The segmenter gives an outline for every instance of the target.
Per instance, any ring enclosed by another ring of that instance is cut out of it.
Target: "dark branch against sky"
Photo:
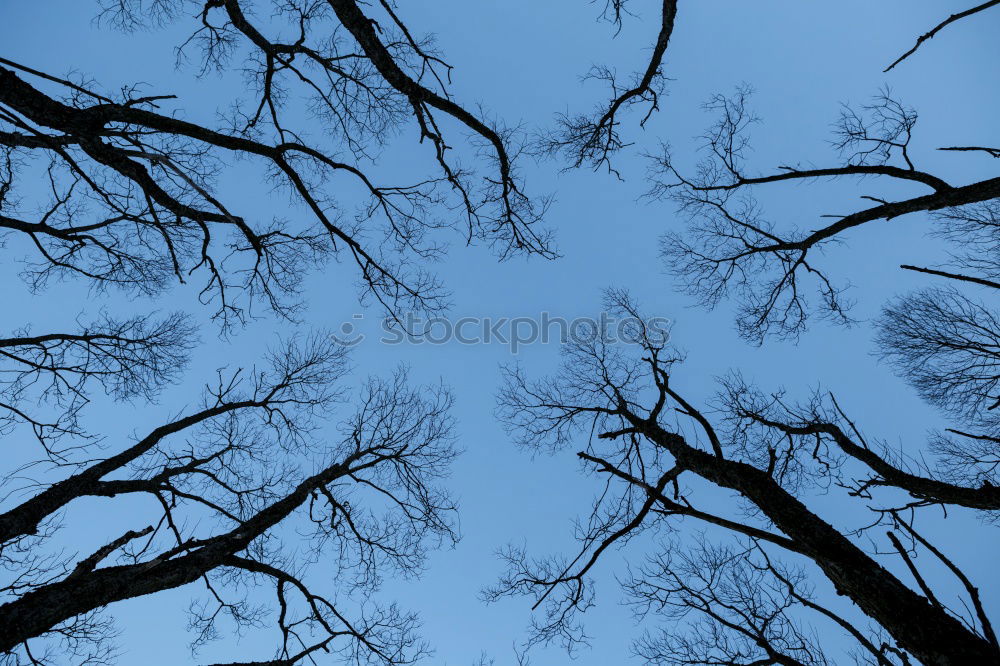
[[[439,3],[418,8],[390,1],[105,0],[5,7],[0,25],[0,206],[7,323],[0,335],[0,431],[10,451],[0,515],[0,649],[9,663],[509,663],[794,664],[950,664],[997,663],[994,513],[999,509],[1000,316],[992,308],[1000,281],[1000,196],[995,128],[998,2],[946,7],[934,1],[837,5],[657,2]],[[493,344],[378,344],[377,328],[421,318],[582,317],[598,312],[626,321],[630,344],[599,338],[509,350]],[[671,319],[670,341],[652,337],[649,316]],[[341,345],[348,326],[363,342]]]

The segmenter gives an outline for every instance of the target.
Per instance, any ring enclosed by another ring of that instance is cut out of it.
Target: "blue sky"
[[[676,380],[689,396],[706,399],[715,389],[714,378],[736,368],[765,387],[783,386],[800,395],[820,384],[834,391],[868,433],[915,452],[938,417],[872,356],[869,320],[887,298],[927,282],[896,267],[901,263],[924,265],[943,259],[920,216],[869,225],[826,251],[822,264],[852,283],[859,325],[851,330],[816,322],[797,345],[772,340],[753,348],[735,334],[730,303],[708,313],[679,291],[658,257],[657,238],[680,222],[670,204],[639,199],[647,187],[641,151],[669,138],[681,162],[693,165],[696,137],[712,119],[700,110],[707,97],[747,82],[756,90],[752,105],[763,121],[755,130],[751,163],[765,171],[780,164],[833,162],[829,130],[843,102],[864,103],[884,85],[920,113],[912,152],[923,168],[960,184],[990,174],[991,158],[936,152],[938,145],[996,144],[1000,10],[953,25],[887,76],[880,71],[933,24],[966,3],[919,0],[841,2],[682,0],[665,63],[668,94],[643,132],[631,116],[624,131],[638,144],[619,159],[624,182],[585,169],[562,174],[556,161],[525,164],[530,188],[556,197],[547,221],[555,231],[562,258],[497,261],[485,247],[467,247],[456,234],[448,257],[434,267],[452,293],[451,316],[595,315],[605,287],[628,287],[649,313],[674,320],[673,342],[689,356]],[[454,389],[461,456],[449,484],[461,501],[462,540],[455,549],[433,553],[420,581],[388,581],[383,595],[422,613],[425,636],[438,651],[429,663],[465,666],[484,652],[506,664],[512,642],[523,639],[531,604],[523,598],[485,606],[476,594],[502,571],[493,551],[507,542],[524,543],[537,554],[573,551],[571,519],[586,512],[597,484],[581,474],[572,451],[535,459],[515,448],[492,416],[499,365],[512,359],[504,345],[379,345],[377,309],[359,306],[348,262],[328,266],[307,280],[305,327],[332,328],[351,320],[370,336],[353,353],[359,375],[386,373],[401,362],[409,365],[416,381],[444,381]],[[556,112],[585,110],[605,99],[605,89],[579,80],[593,62],[611,64],[624,73],[643,68],[658,25],[655,12],[639,3],[616,40],[609,25],[596,21],[601,4],[565,0],[489,2],[401,2],[400,14],[415,32],[437,34],[439,48],[455,66],[453,94],[468,106],[480,103],[489,114],[532,129],[550,127]],[[89,2],[1,0],[0,37],[3,56],[59,76],[76,70],[110,89],[142,80],[152,94],[173,93],[184,116],[208,122],[241,91],[238,77],[195,78],[195,67],[176,69],[173,47],[183,39],[185,24],[128,36],[94,25],[95,4]],[[176,412],[219,365],[257,356],[291,325],[265,318],[222,340],[209,322],[184,382],[165,393],[160,405],[129,410],[107,406],[90,417],[114,439]],[[180,308],[199,314],[190,290],[176,289],[156,303],[88,293],[82,284],[59,284],[36,296],[15,282],[14,248],[7,249],[7,329],[32,321],[37,331],[101,309],[121,314]],[[122,663],[171,664],[189,661],[183,613],[191,594],[183,589],[111,608],[121,627]],[[593,647],[572,661],[581,665],[620,663],[629,639],[638,634],[613,579],[624,571],[617,556],[600,566],[598,606],[588,615]],[[783,186],[765,195],[764,204],[773,218],[812,229],[821,213],[844,211],[862,193],[879,193],[876,183]],[[984,528],[966,537],[976,517],[959,515],[939,532],[955,557],[986,591],[996,587],[996,533]],[[240,163],[222,175],[222,191],[245,210],[280,211],[282,204]],[[199,660],[261,656],[273,636],[257,633],[206,647]],[[537,376],[557,366],[558,346],[527,346],[517,357]],[[389,171],[426,157],[410,135],[389,146],[383,158]],[[95,502],[75,508],[82,525],[119,521]],[[861,519],[818,497],[815,505],[845,524]],[[534,664],[571,663],[559,649],[535,654]],[[995,593],[985,602],[1000,612]]]

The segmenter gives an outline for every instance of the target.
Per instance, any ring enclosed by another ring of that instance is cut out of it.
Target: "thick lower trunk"
[[[765,472],[745,463],[729,461],[690,446],[680,436],[637,418],[635,423],[645,435],[674,454],[679,464],[711,482],[738,492],[756,505],[775,526],[802,548],[801,552],[811,558],[836,587],[838,593],[848,596],[864,612],[884,627],[899,645],[927,665],[942,666],[1000,665],[1000,655],[991,644],[968,629],[952,616],[912,590],[784,489]]]
[[[195,581],[207,572],[224,565],[229,557],[247,547],[253,540],[284,519],[305,502],[315,489],[362,467],[350,468],[360,454],[354,454],[339,464],[333,465],[305,480],[286,496],[260,511],[235,529],[209,539],[190,552],[163,561],[155,560],[130,565],[106,567],[42,586],[9,603],[0,606],[0,653],[11,650],[26,641],[47,632],[69,619],[123,600],[174,588]]]
[[[177,560],[154,564],[145,564],[103,568],[76,579],[65,580],[42,587],[0,607],[0,653],[11,651],[24,642],[41,635],[67,620],[119,601],[177,587],[194,581],[216,565],[202,557],[186,556]]]

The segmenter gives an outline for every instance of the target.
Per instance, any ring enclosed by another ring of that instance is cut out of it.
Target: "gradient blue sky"
[[[763,122],[755,131],[752,163],[764,169],[791,162],[822,164],[832,158],[828,132],[842,102],[864,102],[887,83],[899,98],[920,112],[912,153],[924,169],[963,183],[990,173],[991,158],[934,152],[937,145],[998,144],[996,116],[1000,100],[1000,10],[951,26],[888,76],[880,71],[934,23],[971,3],[936,0],[850,0],[834,3],[795,0],[682,0],[665,64],[669,94],[643,133],[631,121],[625,130],[640,144],[619,163],[625,182],[587,170],[562,173],[553,161],[526,165],[532,190],[556,195],[547,222],[555,229],[562,259],[497,262],[485,248],[463,246],[461,237],[436,269],[453,293],[452,316],[577,316],[597,313],[603,288],[628,287],[648,312],[674,320],[673,340],[689,357],[675,381],[694,398],[710,397],[716,377],[735,367],[765,387],[786,386],[794,395],[821,384],[834,391],[868,433],[915,452],[937,417],[872,356],[870,320],[888,297],[927,282],[895,268],[901,263],[930,264],[942,258],[919,216],[853,231],[846,245],[829,249],[823,260],[833,274],[850,278],[861,325],[849,330],[816,323],[797,345],[770,341],[757,349],[736,337],[728,304],[709,314],[678,292],[657,254],[657,238],[678,221],[670,204],[641,201],[646,165],[637,152],[669,138],[681,160],[691,164],[696,135],[712,120],[699,109],[708,96],[748,81],[756,91],[752,104]],[[384,595],[422,613],[425,636],[438,651],[427,663],[467,666],[483,652],[506,664],[529,619],[530,601],[520,598],[485,607],[476,595],[501,572],[493,551],[506,542],[525,543],[536,554],[572,551],[572,519],[586,511],[597,483],[581,475],[572,449],[552,457],[533,458],[515,449],[492,416],[499,365],[512,357],[503,345],[379,345],[377,311],[357,305],[352,266],[344,262],[308,279],[306,325],[334,328],[362,312],[361,329],[371,336],[354,351],[359,374],[382,373],[405,361],[418,381],[446,381],[456,393],[459,442],[465,450],[449,483],[461,501],[463,541],[454,549],[434,553],[421,580],[387,583]],[[639,17],[628,19],[619,38],[596,19],[602,4],[565,0],[489,2],[436,1],[401,2],[400,14],[415,32],[437,34],[439,48],[455,66],[453,93],[467,105],[481,103],[490,114],[527,127],[549,127],[556,112],[585,110],[605,98],[604,88],[578,80],[593,63],[607,63],[624,72],[641,69],[658,26],[653,3],[634,2]],[[173,50],[187,25],[127,36],[94,25],[95,3],[82,0],[0,0],[1,55],[59,76],[74,70],[111,89],[142,80],[152,94],[174,93],[186,117],[208,121],[240,91],[237,78],[193,79],[194,67],[176,70]],[[166,393],[159,406],[130,411],[109,407],[92,418],[108,427],[110,442],[178,410],[222,362],[257,356],[288,325],[265,319],[224,342],[208,323],[186,381]],[[4,265],[7,329],[33,321],[36,331],[103,308],[119,314],[181,308],[198,313],[191,294],[180,289],[155,303],[88,294],[83,284],[62,284],[33,297],[14,280],[16,269],[9,250]],[[113,607],[121,629],[122,663],[173,664],[190,661],[183,613],[191,594],[185,588]],[[619,664],[636,630],[613,579],[623,571],[616,555],[600,566],[598,606],[588,615],[593,647],[572,664]],[[822,212],[842,212],[877,185],[837,184],[785,186],[763,201],[774,218],[810,227]],[[995,561],[997,534],[991,529],[968,531],[976,518],[959,515],[940,532],[945,546],[987,592],[986,605],[1000,612]],[[222,177],[228,198],[247,210],[280,207],[243,165]],[[260,657],[269,652],[271,635],[254,632],[236,644],[228,638],[204,649],[198,661]],[[557,344],[525,347],[518,358],[537,375],[553,369],[558,361]],[[128,516],[112,516],[96,503],[75,509],[84,523],[127,523]],[[404,166],[418,148],[407,136],[385,156]],[[861,518],[819,498],[816,504],[847,526]],[[535,664],[569,664],[570,658],[555,648],[534,654]]]

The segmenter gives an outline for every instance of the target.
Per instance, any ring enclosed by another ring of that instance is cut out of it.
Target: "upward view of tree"
[[[195,282],[222,330],[231,332],[262,306],[280,317],[295,318],[301,275],[328,257],[344,255],[356,264],[361,288],[394,314],[404,308],[439,309],[444,293],[423,262],[441,252],[436,229],[451,226],[507,255],[518,252],[553,255],[537,221],[546,203],[524,193],[509,131],[486,122],[450,97],[446,63],[400,21],[389,2],[373,8],[351,1],[274,3],[260,22],[239,1],[209,1],[192,15],[189,2],[103,2],[100,20],[129,31],[148,23],[184,22],[191,34],[180,52],[207,68],[244,68],[251,92],[217,127],[185,120],[171,95],[145,94],[135,87],[108,94],[95,82],[75,81],[0,58],[0,223],[8,242],[29,255],[22,276],[36,292],[54,280],[77,279],[100,291],[115,288],[139,295],[160,295],[172,284]],[[244,627],[259,626],[266,610],[245,599],[247,588],[271,587],[281,643],[265,662],[288,665],[327,652],[352,663],[410,663],[426,650],[414,633],[415,616],[394,607],[346,607],[310,586],[310,561],[339,572],[338,590],[372,590],[388,571],[417,572],[429,545],[455,540],[452,502],[438,484],[453,456],[448,392],[436,387],[411,388],[403,372],[348,390],[346,350],[315,333],[290,339],[266,358],[211,376],[200,401],[129,441],[98,446],[102,434],[88,431],[82,418],[95,391],[120,401],[151,399],[181,374],[196,337],[190,317],[175,313],[164,318],[101,319],[68,331],[16,330],[1,340],[0,425],[8,439],[35,439],[34,462],[19,470],[7,467],[8,493],[0,517],[0,561],[4,570],[0,646],[7,663],[113,662],[112,630],[99,612],[112,603],[202,581],[208,598],[191,613],[196,644],[213,637],[222,618]],[[237,159],[254,160],[310,217],[267,220],[216,186],[220,171]],[[135,505],[146,514],[134,530],[104,536],[104,545],[90,553],[68,554],[59,535],[85,497]],[[411,123],[437,172],[413,174],[411,183],[382,184],[365,173],[385,136]],[[457,127],[475,137],[480,164],[459,167],[446,152]],[[333,192],[352,187],[363,200],[355,215],[343,215]],[[321,141],[306,140],[300,95],[324,133]],[[345,400],[356,409],[334,429],[321,427]]]
[[[662,255],[668,268],[707,307],[738,300],[737,327],[743,338],[760,345],[774,337],[798,339],[811,315],[851,324],[850,306],[837,279],[821,266],[820,249],[862,225],[883,222],[909,234],[906,222],[919,213],[931,213],[934,236],[954,246],[949,266],[899,268],[927,275],[929,285],[886,304],[876,327],[878,351],[953,426],[931,436],[932,461],[922,457],[919,445],[901,451],[864,431],[831,393],[822,390],[798,400],[782,391],[765,391],[734,373],[723,379],[715,400],[700,406],[685,396],[682,355],[636,323],[632,336],[641,341],[637,349],[624,349],[599,335],[564,349],[564,364],[558,375],[534,380],[520,365],[508,368],[499,414],[523,446],[538,452],[577,447],[577,458],[601,481],[601,493],[579,533],[580,548],[572,557],[536,557],[521,548],[509,548],[503,553],[509,571],[486,596],[531,595],[541,615],[534,622],[531,643],[559,642],[570,648],[587,640],[582,615],[594,602],[591,574],[615,546],[627,549],[639,534],[669,534],[624,578],[624,589],[638,616],[660,620],[632,649],[646,664],[787,665],[841,663],[823,636],[838,635],[851,643],[855,663],[890,665],[1000,664],[1000,643],[976,582],[948,556],[950,542],[929,538],[921,526],[930,510],[977,510],[986,530],[1000,509],[1000,317],[987,299],[1000,287],[1000,178],[954,183],[944,175],[921,170],[908,151],[918,114],[886,91],[862,109],[844,108],[832,141],[840,159],[818,167],[783,166],[760,172],[749,165],[749,133],[758,120],[750,110],[750,87],[716,97],[705,106],[719,118],[703,135],[704,158],[691,174],[680,167],[668,147],[653,155],[651,197],[673,202],[686,223],[662,237]],[[866,179],[864,205],[811,224],[807,232],[781,225],[757,201],[753,192],[793,180],[821,184],[835,178]],[[624,145],[613,120],[566,122],[560,149],[570,150],[573,165],[608,166],[613,153]],[[839,493],[871,511],[872,521],[850,532],[809,503],[816,491]],[[886,69],[903,66],[921,44],[951,23],[994,6],[992,1],[952,16],[919,38],[915,46]],[[638,323],[644,314],[625,291],[608,292],[607,308]],[[664,52],[654,49],[651,78],[643,79],[636,95],[656,111],[658,98],[648,84],[656,69]],[[866,194],[880,182],[902,183],[914,192],[901,198]],[[945,570],[961,597],[952,603],[925,569]],[[851,603],[828,603],[814,593],[817,575]],[[1000,156],[996,147],[942,145],[940,151]],[[676,3],[664,3],[664,25],[673,24]],[[735,498],[728,510],[718,510],[720,492]]]
[[[204,68],[222,68],[237,57],[246,64],[253,92],[219,130],[188,122],[160,110],[170,99],[125,88],[116,99],[88,87],[6,60],[0,61],[3,118],[5,229],[27,235],[38,256],[27,274],[34,286],[67,274],[151,294],[173,281],[202,280],[202,297],[213,304],[224,323],[244,317],[254,299],[288,315],[301,271],[329,254],[345,253],[358,265],[363,288],[387,307],[440,307],[440,288],[415,260],[441,251],[429,236],[439,207],[454,208],[468,235],[494,244],[502,256],[518,251],[552,256],[552,251],[536,224],[544,205],[523,192],[507,130],[489,126],[447,96],[447,64],[414,39],[386,2],[383,35],[353,1],[321,3],[277,3],[281,24],[268,27],[277,33],[292,25],[299,34],[289,44],[269,37],[243,11],[238,2],[209,2],[203,7],[181,52],[200,59]],[[312,212],[312,221],[295,226],[283,220],[255,220],[213,192],[213,183],[224,164],[240,156],[260,161],[277,184]],[[415,121],[438,166],[438,174],[416,174],[411,183],[387,185],[372,181],[361,167],[369,152],[396,126]],[[106,2],[102,19],[125,29],[148,21],[189,20],[183,2]],[[461,125],[483,143],[482,174],[468,171],[448,162],[444,118]],[[38,219],[21,219],[19,213],[33,208],[18,199],[21,172],[31,164],[50,185]],[[287,110],[287,99],[293,87],[309,94],[312,112],[328,134],[328,142],[303,143],[299,109]],[[342,223],[326,182],[358,187],[368,200],[348,224]]]
[[[640,146],[651,162],[649,200],[677,214],[660,244],[666,270],[706,309],[735,302],[737,330],[750,344],[799,340],[814,318],[854,325],[843,276],[825,266],[822,250],[866,225],[889,225],[903,235],[914,220],[930,218],[933,237],[952,249],[946,264],[899,266],[927,283],[885,304],[875,325],[877,353],[950,425],[900,449],[864,427],[830,390],[797,397],[754,384],[734,368],[705,405],[687,395],[682,352],[643,326],[645,314],[626,290],[609,290],[605,310],[630,323],[628,346],[594,332],[565,344],[563,368],[546,379],[517,364],[506,369],[497,416],[523,447],[540,453],[572,449],[600,486],[571,557],[545,557],[514,546],[501,551],[508,570],[485,597],[531,596],[534,616],[526,647],[555,643],[571,650],[587,641],[585,613],[594,603],[592,576],[617,549],[635,566],[620,578],[626,597],[647,630],[628,656],[649,664],[744,666],[856,663],[882,666],[1000,664],[1000,643],[989,612],[994,591],[956,563],[949,543],[926,528],[928,514],[973,513],[986,531],[1000,512],[1000,314],[989,299],[1000,286],[1000,176],[963,180],[924,169],[911,151],[918,115],[887,88],[864,107],[844,107],[833,130],[834,157],[818,164],[806,153],[772,169],[754,165],[751,83],[705,104],[716,119],[702,136],[702,159],[693,167],[669,144]],[[441,312],[449,296],[430,268],[450,236],[488,246],[498,257],[558,255],[543,218],[551,202],[525,182],[521,165],[527,155],[620,178],[619,161],[665,104],[670,47],[684,26],[684,2],[655,2],[655,38],[633,76],[599,64],[586,75],[606,88],[594,110],[560,114],[553,129],[534,133],[504,124],[453,93],[448,60],[392,0],[101,0],[94,5],[100,24],[127,32],[165,24],[184,30],[176,58],[200,72],[240,72],[245,88],[208,122],[191,120],[190,101],[139,84],[123,88],[0,56],[0,231],[28,289],[44,304],[47,286],[68,279],[101,293],[158,298],[194,286],[193,312],[207,311],[214,332],[234,337],[259,315],[299,327],[305,276],[346,258],[356,277],[360,299],[374,302],[399,324],[404,311]],[[10,451],[0,506],[0,656],[7,665],[118,662],[111,610],[121,602],[185,587],[196,590],[187,621],[195,650],[223,634],[269,627],[278,642],[268,654],[247,654],[235,646],[226,666],[331,663],[409,664],[431,654],[418,631],[419,601],[404,608],[372,600],[386,577],[419,574],[430,549],[458,541],[457,508],[445,481],[457,452],[451,393],[441,385],[411,385],[405,370],[355,383],[348,349],[320,330],[290,334],[266,355],[209,374],[189,366],[201,332],[191,311],[79,318],[75,327],[40,331],[24,320],[0,336],[0,430]],[[793,182],[821,189],[833,181],[866,183],[861,202],[800,228],[760,204],[755,194]],[[255,169],[295,212],[272,219],[224,184],[226,170],[238,161]],[[1000,5],[994,0],[942,18],[884,70],[917,67],[927,41]],[[90,416],[97,402],[111,403],[124,422],[136,407],[161,411],[156,424],[136,419],[130,441],[99,431]],[[868,523],[848,530],[815,499],[823,492],[870,515]],[[412,141],[401,180],[383,181],[389,141]],[[999,158],[1000,145],[956,145],[943,136],[939,149],[959,159]],[[205,388],[183,405],[158,405],[170,386],[193,374]],[[607,0],[600,17],[619,32],[639,3]],[[92,516],[117,509],[132,526],[118,531]],[[75,542],[83,523],[98,545],[82,551]]]

